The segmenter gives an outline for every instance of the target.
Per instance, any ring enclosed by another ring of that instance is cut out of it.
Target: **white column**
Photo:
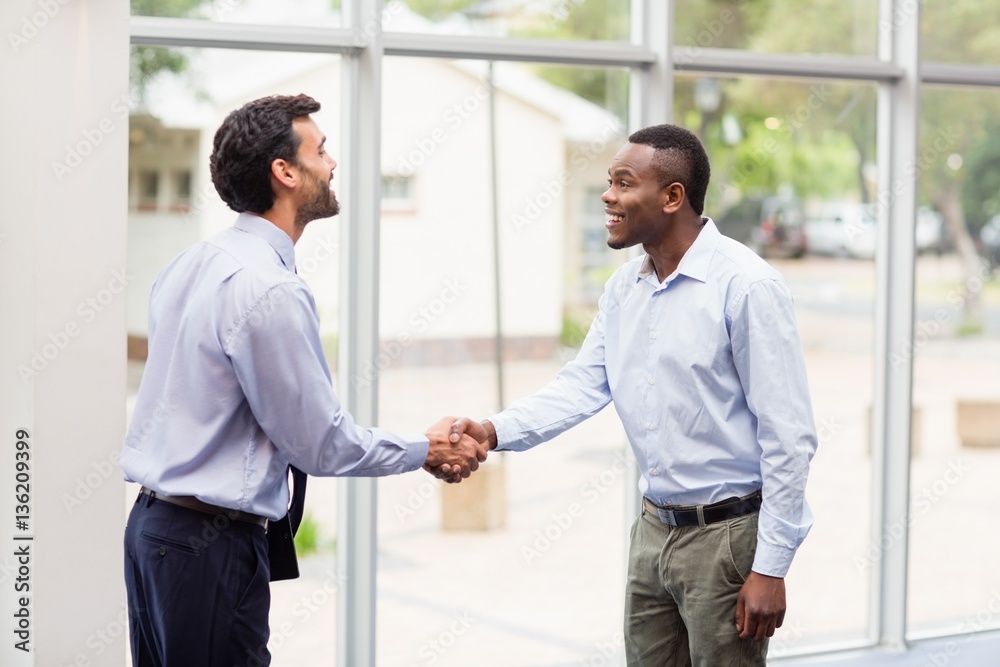
[[[339,355],[339,396],[360,425],[377,424],[378,381],[356,383],[364,368],[373,368],[379,351],[378,297],[379,291],[379,243],[381,164],[380,138],[383,41],[381,30],[383,0],[348,0],[343,3],[344,26],[353,29],[360,52],[344,57],[342,130],[345,159],[343,210],[341,216],[341,313]],[[376,480],[371,478],[344,478],[339,480],[338,567],[342,578],[338,603],[337,665],[341,667],[375,667],[376,625],[376,574],[377,540]]]
[[[877,124],[879,240],[876,260],[877,280],[876,303],[876,369],[873,420],[873,442],[883,444],[873,448],[875,492],[872,543],[883,548],[872,584],[872,616],[875,636],[882,647],[898,651],[905,650],[910,474],[912,391],[912,357],[900,362],[897,351],[911,349],[914,315],[914,234],[917,180],[911,167],[916,163],[920,98],[919,47],[920,20],[919,3],[902,0],[883,0],[880,6],[879,57],[901,68],[903,75],[893,83],[879,86]]]
[[[648,126],[672,122],[672,110],[674,72],[673,53],[673,0],[631,0],[631,42],[654,52],[656,61],[643,69],[632,69],[630,77],[629,128],[630,133]],[[625,455],[628,462],[625,483],[626,493],[624,529],[626,537],[625,546],[629,548],[629,531],[634,520],[640,514],[642,505],[641,495],[638,490],[639,473],[631,447],[625,443]],[[639,245],[629,249],[629,257],[637,256],[643,251]]]
[[[117,458],[125,424],[125,274],[127,142],[128,3],[123,0],[6,0],[0,10],[0,73],[5,101],[0,106],[0,144],[5,149],[0,171],[3,212],[0,216],[0,640],[0,664],[6,666],[123,665],[126,642],[122,567],[123,485]],[[25,486],[16,488],[18,473]]]

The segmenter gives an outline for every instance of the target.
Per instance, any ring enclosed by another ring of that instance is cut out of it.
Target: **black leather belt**
[[[643,498],[645,509],[658,516],[663,523],[673,527],[702,526],[752,513],[759,510],[763,498],[759,491],[742,498],[732,498],[708,505],[690,506],[663,506],[657,505],[647,498]]]
[[[206,503],[193,496],[175,496],[152,491],[146,487],[142,487],[140,493],[149,496],[153,499],[162,501],[192,510],[214,515],[223,515],[233,520],[249,523],[267,528],[267,518],[259,515],[225,508]]]

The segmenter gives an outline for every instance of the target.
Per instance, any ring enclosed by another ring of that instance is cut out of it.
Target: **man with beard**
[[[289,509],[289,471],[294,478],[295,500],[301,500],[306,475],[375,477],[446,465],[460,469],[454,480],[469,475],[486,456],[485,448],[470,436],[449,437],[455,418],[440,419],[423,434],[400,435],[357,425],[335,397],[320,342],[318,317],[309,287],[295,272],[294,246],[309,221],[338,214],[339,205],[330,187],[336,163],[324,149],[325,137],[311,117],[321,106],[307,95],[266,97],[230,113],[216,133],[210,162],[213,182],[225,203],[240,215],[232,227],[182,252],[159,274],[152,289],[149,313],[149,353],[121,460],[126,479],[142,484],[125,530],[125,568],[133,664],[138,667],[269,665],[268,640],[269,580],[297,576],[297,570],[273,578],[272,559],[302,507]],[[486,439],[479,424],[465,423],[471,434]]]
[[[645,253],[621,266],[608,281],[596,316],[579,353],[546,387],[485,421],[491,449],[522,451],[552,438],[614,402],[639,466],[643,508],[632,529],[625,606],[624,637],[629,667],[764,665],[769,638],[782,623],[786,607],[784,577],[813,520],[804,493],[809,464],[817,445],[802,350],[789,291],[780,275],[747,247],[720,234],[712,220],[702,215],[711,168],[702,144],[691,132],[673,125],[657,125],[634,132],[612,160],[604,200],[610,247],[618,249],[641,245]],[[433,472],[444,479],[460,473],[444,466]],[[452,430],[461,434],[465,424],[457,423]]]

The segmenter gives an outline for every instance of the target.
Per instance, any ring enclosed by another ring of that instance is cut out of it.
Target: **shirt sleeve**
[[[602,297],[599,311],[576,358],[561,369],[553,380],[535,394],[518,400],[501,413],[490,418],[497,432],[497,450],[523,451],[551,439],[600,411],[612,400],[605,364],[605,320],[604,310],[606,295]]]
[[[424,463],[428,451],[428,439],[422,435],[398,436],[382,429],[360,427],[342,406],[333,391],[330,373],[324,358],[319,336],[319,325],[311,293],[304,284],[289,282],[276,285],[266,292],[228,336],[224,344],[252,412],[263,431],[287,460],[306,473],[317,476],[382,476],[415,470]]]
[[[743,387],[749,409],[757,417],[757,439],[761,450],[762,504],[758,527],[758,539],[753,571],[770,576],[784,577],[798,548],[809,531],[814,519],[805,498],[805,488],[810,462],[816,450],[817,442],[801,344],[797,329],[791,296],[783,282],[777,279],[765,279],[753,283],[735,301],[731,315],[731,339],[734,362]]]

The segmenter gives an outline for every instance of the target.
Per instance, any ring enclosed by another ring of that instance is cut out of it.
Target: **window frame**
[[[382,59],[388,56],[519,61],[630,69],[629,131],[671,118],[674,72],[726,75],[867,81],[878,85],[878,171],[886,196],[876,261],[875,394],[872,431],[874,450],[872,539],[877,542],[886,526],[905,522],[909,510],[910,418],[912,398],[912,360],[895,368],[890,365],[891,351],[913,336],[914,244],[894,242],[915,234],[916,182],[906,176],[906,166],[915,162],[921,83],[1000,88],[1000,67],[919,61],[919,4],[909,0],[879,0],[879,41],[877,57],[821,56],[673,46],[673,1],[631,0],[631,42],[554,41],[384,32],[377,18],[385,8],[384,0],[341,0],[342,28],[248,25],[199,20],[131,17],[131,45],[340,53],[343,58],[342,146],[352,171],[344,175],[341,256],[340,397],[361,423],[377,424],[378,382],[351,387],[349,377],[375,362],[378,352],[379,223],[382,208],[380,156]],[[343,479],[340,488],[338,571],[351,573],[339,590],[338,665],[375,665],[376,485],[372,479]],[[866,641],[801,650],[811,656],[861,649],[907,649],[906,604],[908,535],[889,544],[872,573],[869,634]],[[639,499],[637,494],[626,507],[629,519],[638,512]],[[636,482],[633,465],[629,483]]]

